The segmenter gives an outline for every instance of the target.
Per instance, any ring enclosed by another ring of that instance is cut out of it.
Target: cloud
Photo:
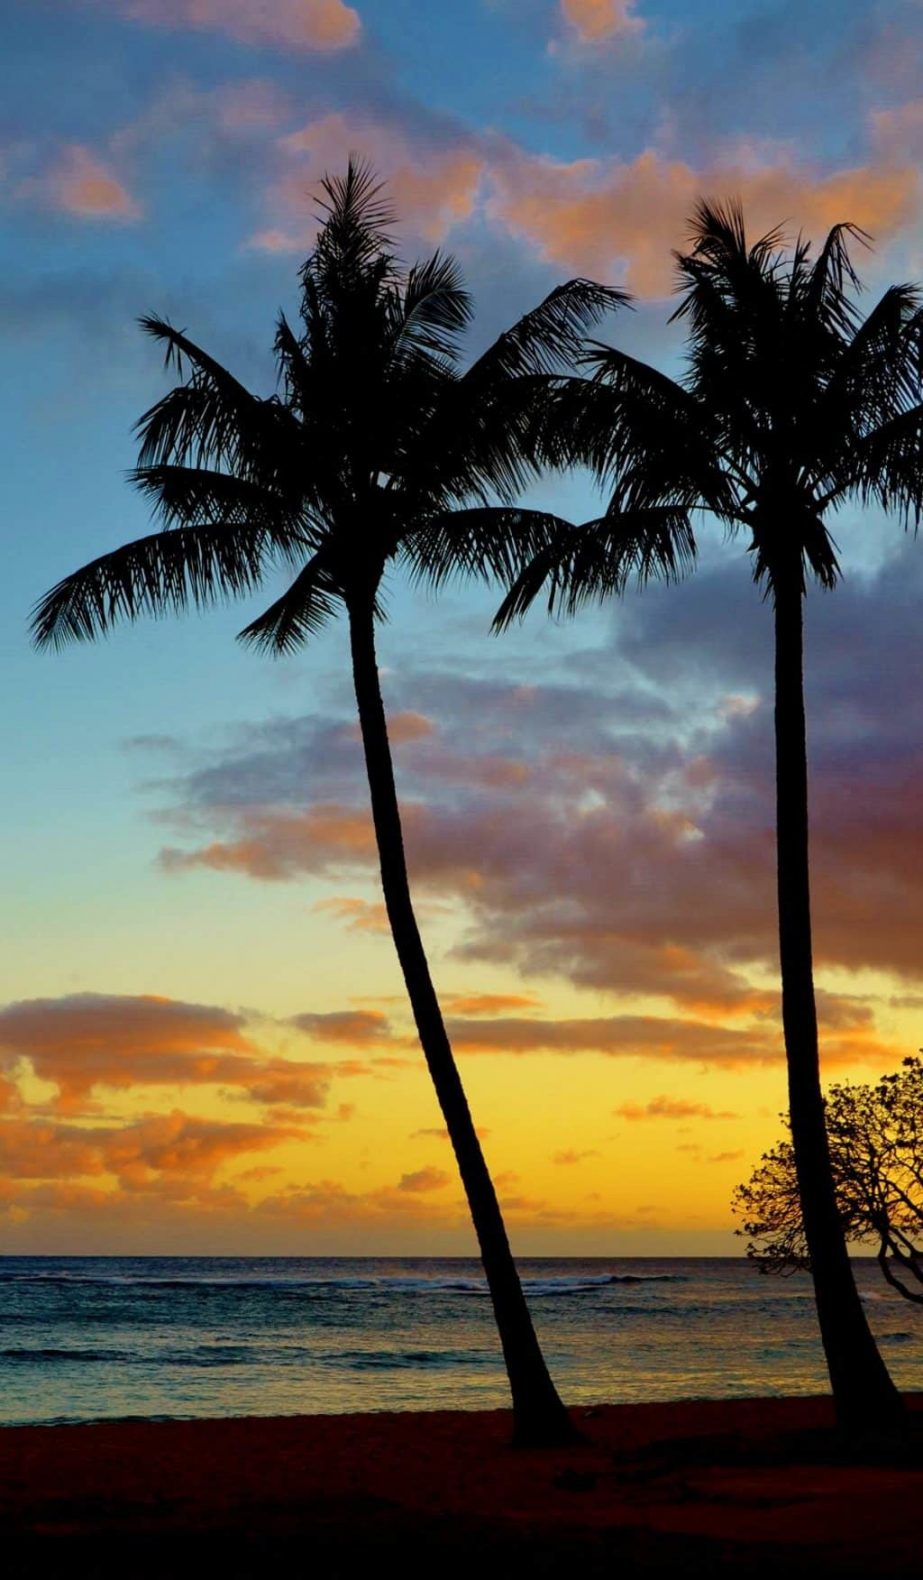
[[[375,857],[374,834],[368,812],[336,805],[313,806],[306,814],[255,813],[246,815],[247,837],[229,842],[217,841],[191,852],[167,846],[160,854],[160,863],[166,871],[179,871],[200,866],[220,871],[235,871],[270,881],[286,880],[303,871],[322,873],[369,865]]]
[[[160,1086],[226,1088],[257,1103],[323,1109],[334,1073],[351,1073],[346,1067],[267,1056],[245,1035],[243,1017],[221,1008],[146,995],[130,996],[84,993],[57,998],[20,1001],[0,1008],[0,1062],[10,1075],[26,1059],[37,1077],[57,1087],[57,1107],[75,1110],[97,1089],[118,1090]]]
[[[552,1156],[552,1162],[559,1166],[569,1166],[576,1165],[589,1158],[601,1156],[599,1149],[590,1149],[578,1150],[568,1149],[555,1152]]]
[[[781,1039],[775,1027],[739,1030],[691,1020],[655,1016],[621,1015],[608,1017],[574,1018],[557,1020],[504,1018],[469,1021],[451,1018],[446,1023],[452,1045],[459,1051],[484,1054],[549,1052],[570,1055],[591,1051],[611,1057],[633,1057],[672,1061],[690,1060],[709,1065],[737,1066],[774,1061],[781,1056]]]
[[[626,1103],[613,1110],[614,1115],[633,1122],[652,1119],[667,1119],[674,1120],[694,1117],[707,1120],[733,1120],[740,1116],[730,1111],[716,1111],[706,1104],[661,1095],[652,1099],[645,1105]]]
[[[722,558],[679,588],[652,588],[618,606],[603,646],[572,660],[566,685],[402,669],[386,678],[389,700],[399,713],[413,701],[435,727],[403,745],[401,772],[406,847],[416,892],[422,902],[453,906],[456,957],[598,991],[666,1001],[667,1013],[549,1022],[526,1004],[480,1002],[476,1011],[446,998],[461,1045],[515,1049],[599,1047],[601,1051],[732,1063],[775,1058],[779,1049],[771,689],[771,626],[741,562]],[[854,576],[829,597],[809,596],[807,607],[815,954],[819,972],[877,970],[903,979],[905,992],[921,982],[923,951],[916,878],[923,852],[916,788],[923,776],[923,702],[914,678],[923,564],[917,545],[910,543],[873,574]],[[177,823],[200,844],[172,853],[169,865],[223,868],[263,880],[357,874],[374,881],[377,864],[356,743],[322,716],[248,727],[173,779]],[[906,1052],[876,1031],[873,1003],[847,993],[819,995],[827,1060],[887,1063]]]
[[[442,1169],[435,1167],[423,1167],[421,1169],[403,1174],[398,1182],[398,1189],[404,1192],[421,1193],[426,1193],[442,1189],[451,1183],[452,1176]]]
[[[527,1010],[537,1007],[539,1002],[534,996],[520,993],[483,993],[470,995],[458,994],[442,995],[442,1002],[455,1014],[465,1016],[491,1016],[509,1010]]]
[[[635,14],[636,0],[560,0],[560,9],[563,19],[574,32],[581,43],[596,44],[606,39],[634,34],[643,29],[643,20]]]
[[[313,908],[317,913],[330,915],[343,924],[348,932],[388,934],[390,930],[386,909],[383,902],[370,902],[359,897],[347,896],[333,896],[317,902]]]
[[[103,0],[128,18],[151,26],[182,30],[222,32],[245,44],[311,51],[337,51],[357,43],[361,32],[360,18],[355,9],[339,0]]]
[[[382,1012],[373,1010],[351,1010],[323,1013],[305,1013],[292,1016],[289,1023],[313,1039],[330,1043],[345,1043],[351,1046],[366,1047],[388,1040],[391,1033],[390,1023]]]
[[[434,722],[421,713],[411,710],[407,710],[393,715],[388,721],[388,732],[392,745],[398,745],[431,737],[437,732]]]
[[[671,249],[683,246],[694,205],[699,198],[742,198],[753,237],[783,222],[792,231],[803,227],[807,234],[823,233],[842,220],[851,220],[882,241],[909,221],[918,208],[919,180],[909,160],[877,162],[828,173],[794,162],[783,150],[770,160],[741,151],[698,167],[648,147],[631,160],[586,158],[569,163],[511,148],[492,168],[487,214],[539,249],[542,257],[555,265],[603,279],[618,277],[642,297],[668,295],[675,281]]]
[[[83,144],[73,143],[64,146],[54,160],[41,175],[24,180],[19,189],[21,194],[56,210],[82,219],[127,222],[138,221],[143,210],[110,166]]]
[[[311,246],[317,231],[317,188],[322,176],[341,170],[347,151],[369,160],[387,185],[387,199],[404,228],[429,243],[440,241],[453,226],[472,216],[486,161],[475,139],[415,139],[397,122],[337,109],[280,138],[276,146],[276,168],[265,197],[272,222],[251,237],[250,246],[272,252],[303,252]]]
[[[872,139],[875,147],[883,157],[899,161],[911,158],[918,160],[923,158],[923,96],[894,106],[873,111],[871,117]]]
[[[241,1156],[270,1149],[292,1138],[303,1139],[305,1132],[298,1127],[201,1119],[177,1110],[118,1126],[91,1126],[49,1122],[39,1118],[8,1119],[0,1122],[0,1173],[12,1180],[67,1180],[110,1177],[125,1191],[159,1189],[174,1179],[210,1180],[219,1168]]]

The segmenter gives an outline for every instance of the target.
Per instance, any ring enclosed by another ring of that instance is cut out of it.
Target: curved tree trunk
[[[850,1431],[876,1431],[894,1426],[903,1416],[902,1402],[875,1344],[858,1294],[836,1203],[820,1079],[813,971],[809,877],[807,756],[803,682],[803,591],[800,562],[775,579],[775,710],[778,894],[783,1026],[787,1059],[791,1131],[805,1234],[811,1265],[819,1323],[838,1419]]]
[[[536,1336],[509,1245],[502,1214],[474,1125],[446,1031],[413,909],[406,866],[399,809],[374,644],[374,619],[370,609],[350,608],[349,617],[353,677],[368,776],[385,905],[423,1051],[454,1150],[479,1244],[509,1378],[514,1414],[514,1442],[520,1446],[551,1446],[580,1440],[551,1379]]]

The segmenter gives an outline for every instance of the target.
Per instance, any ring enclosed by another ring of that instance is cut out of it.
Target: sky
[[[131,426],[169,385],[137,316],[164,313],[262,394],[273,390],[273,321],[297,305],[297,270],[313,243],[318,180],[359,153],[387,179],[408,261],[443,246],[459,259],[477,303],[472,354],[561,280],[579,273],[628,288],[636,302],[605,325],[607,339],[678,373],[682,333],[670,325],[672,261],[697,196],[741,197],[754,234],[778,224],[814,237],[848,219],[874,238],[857,256],[870,302],[890,281],[923,278],[921,0],[391,0],[5,0],[0,105],[0,399],[3,415],[0,707],[3,711],[0,999],[0,1251],[53,1253],[470,1254],[474,1240],[384,924],[341,628],[296,657],[274,662],[237,646],[234,634],[277,592],[189,619],[122,628],[104,643],[38,655],[28,647],[27,613],[46,587],[87,559],[148,530],[145,506],[124,481],[136,455]],[[774,926],[770,620],[743,549],[703,528],[696,574],[556,625],[538,611],[500,640],[488,634],[497,590],[450,587],[438,600],[394,581],[379,646],[415,891],[435,979],[516,1250],[524,1254],[675,1255],[735,1253],[730,1193],[779,1133],[785,1097]],[[807,597],[816,958],[825,1078],[864,1081],[894,1068],[923,1041],[920,620],[923,550],[894,520],[848,508],[833,523],[846,574],[837,592]],[[596,508],[589,478],[542,479],[528,497],[582,520]]]

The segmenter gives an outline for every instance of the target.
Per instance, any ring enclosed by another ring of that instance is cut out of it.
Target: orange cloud
[[[279,45],[298,50],[336,51],[357,43],[362,26],[357,11],[340,0],[107,0],[129,18],[153,26],[177,29],[220,31],[243,43],[261,45]]]
[[[588,1158],[600,1156],[598,1149],[587,1149],[579,1151],[571,1149],[554,1152],[552,1162],[559,1166],[571,1166],[576,1165]]]
[[[169,872],[200,866],[225,871],[236,871],[267,880],[286,880],[299,871],[321,871],[372,862],[375,856],[374,834],[369,814],[333,805],[317,805],[304,814],[267,812],[253,817],[247,837],[227,843],[219,841],[190,852],[169,848],[160,853],[159,862]]]
[[[211,1086],[228,1088],[259,1103],[312,1108],[324,1107],[333,1073],[353,1073],[339,1066],[264,1056],[243,1032],[243,1018],[224,1009],[145,995],[127,996],[86,993],[59,998],[21,1001],[0,1008],[0,1061],[11,1075],[21,1060],[27,1060],[36,1075],[58,1088],[58,1108],[75,1109],[96,1089],[125,1090],[148,1086]]]
[[[560,7],[563,18],[582,43],[596,43],[607,38],[639,32],[644,26],[643,20],[635,14],[635,0],[560,0]]]
[[[432,737],[436,731],[435,726],[431,720],[421,713],[408,710],[391,715],[388,722],[388,732],[393,745]]]
[[[87,1127],[74,1124],[50,1123],[40,1119],[12,1119],[0,1123],[0,1172],[10,1180],[51,1180],[111,1176],[123,1190],[141,1190],[160,1186],[163,1176],[209,1178],[224,1164],[244,1154],[267,1150],[291,1138],[305,1136],[300,1128],[259,1123],[238,1123],[194,1118],[177,1110],[121,1126]]]
[[[539,1001],[532,995],[516,993],[485,993],[472,995],[443,995],[443,1001],[455,1014],[465,1016],[496,1015],[511,1010],[528,1010],[538,1006]]]
[[[82,144],[69,144],[62,149],[56,161],[42,176],[23,184],[25,194],[34,193],[51,208],[82,218],[130,222],[140,218],[142,210],[110,167]]]
[[[347,931],[380,934],[387,934],[390,930],[385,906],[383,902],[370,902],[358,897],[344,896],[336,896],[319,901],[313,906],[314,911],[331,915],[343,923]]]
[[[566,163],[513,150],[493,167],[487,213],[536,246],[544,258],[562,267],[605,279],[619,276],[640,296],[666,296],[674,284],[671,249],[683,245],[690,213],[699,197],[740,197],[745,204],[749,228],[754,236],[781,222],[810,234],[824,232],[840,220],[851,220],[877,237],[885,237],[910,219],[919,190],[918,174],[908,161],[876,163],[823,175],[783,159],[771,164],[744,157],[717,161],[701,170],[647,148],[632,161],[587,159]]]

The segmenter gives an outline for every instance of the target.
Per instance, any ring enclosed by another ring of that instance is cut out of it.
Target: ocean
[[[0,1257],[0,1423],[79,1422],[106,1418],[197,1417],[496,1407],[508,1404],[504,1372],[482,1273],[477,1261],[460,1259],[181,1258],[38,1258]],[[618,1259],[522,1259],[519,1264],[539,1337],[561,1393],[569,1404],[809,1393],[827,1388],[809,1280],[804,1274],[785,1279],[762,1276],[742,1258],[680,1260]],[[873,1327],[898,1385],[923,1389],[923,1323],[919,1310],[886,1289],[873,1262],[863,1261],[856,1271]]]

